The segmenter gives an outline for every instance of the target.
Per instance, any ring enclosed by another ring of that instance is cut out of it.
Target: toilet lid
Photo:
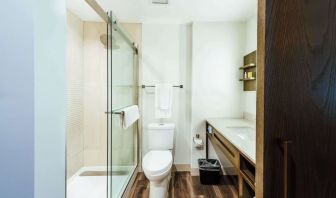
[[[170,151],[150,151],[144,156],[142,164],[144,170],[147,174],[154,175],[158,175],[163,173],[167,171],[171,168],[172,164],[172,155]]]

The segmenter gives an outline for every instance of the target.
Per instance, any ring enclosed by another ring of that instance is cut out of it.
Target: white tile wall
[[[70,177],[81,168],[84,164],[84,148],[83,117],[83,22],[79,18],[69,11],[67,13],[67,54],[66,77],[66,96],[67,100],[66,103],[67,107],[66,108],[66,122],[67,144],[67,177]]]

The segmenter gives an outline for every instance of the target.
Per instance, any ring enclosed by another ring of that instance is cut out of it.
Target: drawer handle
[[[235,158],[235,154],[227,147],[225,143],[224,144],[216,134],[215,132],[214,135],[215,136],[217,141],[226,149],[233,158]]]
[[[288,198],[288,179],[289,159],[288,155],[289,151],[289,145],[293,142],[291,141],[283,141],[283,165],[284,169],[283,173],[284,189],[284,198]]]

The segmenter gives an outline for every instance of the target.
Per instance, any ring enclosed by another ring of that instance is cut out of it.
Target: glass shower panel
[[[109,57],[111,66],[109,70],[109,91],[109,107],[112,112],[119,112],[124,108],[133,105],[137,105],[137,88],[135,62],[135,56],[133,46],[127,39],[118,27],[113,23],[114,27],[110,28],[109,40],[110,46],[110,53]],[[110,185],[109,188],[109,196],[114,198],[121,197],[137,165],[137,125],[136,123],[124,130],[121,125],[121,115],[112,113],[113,114],[109,114],[109,135],[110,133],[109,142],[109,171],[110,175],[109,180]]]

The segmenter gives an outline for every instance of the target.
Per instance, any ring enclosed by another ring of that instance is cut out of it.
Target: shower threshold
[[[117,176],[128,175],[129,173],[129,171],[111,171],[113,172],[109,171],[86,171],[82,173],[78,176],[108,176],[112,175],[113,176]]]

